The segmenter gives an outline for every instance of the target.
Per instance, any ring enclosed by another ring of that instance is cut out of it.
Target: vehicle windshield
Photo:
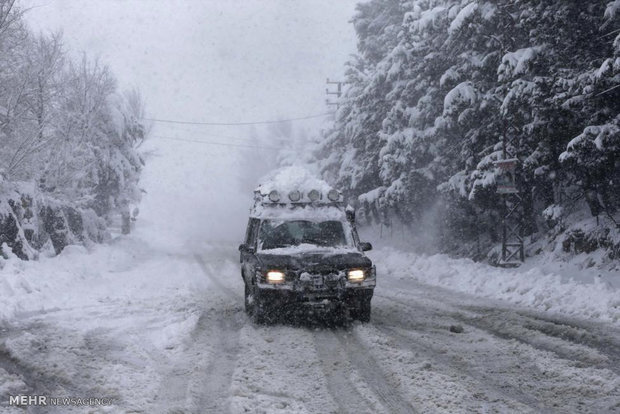
[[[312,244],[323,247],[329,247],[348,246],[351,244],[345,234],[345,229],[342,222],[338,221],[332,221],[314,222],[303,220],[293,220],[289,221],[275,220],[264,220],[261,224],[258,237],[260,250],[265,250],[293,246],[297,246],[301,244]]]

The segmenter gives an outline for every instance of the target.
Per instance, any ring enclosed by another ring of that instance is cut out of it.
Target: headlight
[[[280,271],[272,270],[273,271],[268,271],[267,274],[266,278],[268,283],[276,284],[283,283],[285,280],[285,275],[284,273]]]
[[[348,271],[347,276],[349,282],[362,282],[365,278],[365,271],[360,269],[353,269]]]

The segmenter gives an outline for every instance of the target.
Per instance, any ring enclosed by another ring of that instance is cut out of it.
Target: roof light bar
[[[339,201],[340,198],[340,194],[337,190],[333,189],[332,189],[327,193],[327,197],[330,201],[334,202]]]
[[[279,191],[273,190],[269,193],[268,197],[270,201],[275,203],[276,202],[280,201],[280,196],[278,192]]]
[[[310,201],[314,202],[319,200],[321,195],[319,191],[315,189],[312,190],[308,192],[308,197],[310,200]]]
[[[289,200],[292,202],[296,202],[300,201],[301,197],[301,193],[297,190],[292,190],[288,195]]]

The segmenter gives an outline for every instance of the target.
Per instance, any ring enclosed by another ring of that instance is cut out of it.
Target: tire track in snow
[[[198,354],[207,343],[212,342],[212,352],[199,360],[193,371],[188,385],[190,405],[197,413],[223,413],[230,412],[231,386],[233,375],[237,363],[239,348],[239,333],[245,317],[240,311],[233,311],[211,317],[204,314],[199,321],[195,338],[195,345],[193,349]]]
[[[513,339],[541,350],[551,352],[564,359],[576,360],[585,365],[608,369],[620,376],[620,329],[612,323],[585,319],[561,314],[545,312],[539,309],[523,307],[495,299],[481,298],[471,294],[452,291],[447,288],[430,285],[417,281],[408,279],[398,281],[398,285],[391,284],[390,288],[381,292],[401,293],[417,302],[430,303],[430,306],[422,306],[418,303],[409,303],[399,299],[396,295],[374,295],[400,303],[411,308],[441,311],[443,315],[452,317],[456,321],[468,324],[503,339]],[[408,286],[404,291],[403,286]]]
[[[58,386],[56,378],[47,377],[24,366],[18,359],[14,358],[6,347],[4,343],[0,343],[0,368],[10,374],[17,376],[25,385],[29,393],[40,395],[50,395],[52,390]],[[0,408],[7,402],[2,400],[0,403]]]
[[[93,384],[88,381],[84,382],[84,378],[77,378],[65,375],[63,370],[51,370],[45,365],[37,364],[29,359],[23,359],[15,356],[7,346],[6,341],[13,337],[19,337],[23,332],[27,333],[31,330],[35,330],[41,336],[37,339],[42,346],[37,352],[46,355],[54,351],[53,347],[45,345],[48,338],[58,333],[58,329],[49,327],[40,323],[35,323],[16,331],[8,333],[0,344],[0,368],[10,374],[17,376],[25,385],[25,389],[20,390],[17,394],[24,395],[67,396],[100,396],[102,390],[97,384]],[[53,406],[48,407],[43,406],[34,408],[27,408],[25,412],[34,412],[44,414],[52,412],[58,412],[57,408]],[[115,406],[123,402],[121,396],[114,392],[108,392],[105,396],[113,401]],[[0,413],[8,400],[8,394],[6,400],[0,401]]]
[[[609,363],[607,368],[620,375],[620,330],[610,326],[603,326],[597,323],[587,323],[557,316],[553,316],[541,315],[534,312],[523,311],[515,313],[524,320],[523,327],[530,330],[535,330],[549,336],[558,338],[562,340],[594,349],[609,359]]]
[[[416,341],[410,336],[397,332],[394,326],[390,325],[390,321],[375,317],[375,323],[372,325],[383,334],[393,339],[398,347],[420,354],[434,361],[434,366],[438,366],[445,374],[452,375],[459,374],[461,382],[464,379],[461,374],[465,374],[470,381],[468,385],[470,385],[483,392],[494,401],[498,401],[501,399],[509,399],[526,407],[537,413],[545,413],[550,411],[545,410],[537,400],[515,387],[510,387],[506,385],[500,385],[496,378],[491,378],[485,373],[456,360],[445,354],[438,353],[429,346]],[[491,367],[498,371],[497,367]],[[491,365],[493,361],[489,361]]]
[[[228,287],[223,284],[217,277],[214,277],[215,270],[213,266],[208,264],[200,255],[196,254],[195,257],[196,260],[205,275],[206,275],[216,288],[226,296],[235,301],[243,301],[243,297]]]
[[[199,255],[195,255],[195,259],[203,272],[222,295],[211,298],[212,302],[206,304],[210,309],[205,310],[199,319],[194,336],[194,349],[199,353],[206,344],[212,344],[212,352],[203,362],[196,365],[188,385],[190,404],[198,413],[221,413],[230,412],[231,388],[233,374],[237,363],[240,346],[239,341],[240,330],[246,320],[239,304],[242,303],[242,297],[226,286],[214,275],[215,269],[211,266]]]
[[[550,352],[565,360],[577,361],[584,366],[590,366],[607,369],[620,376],[620,357],[604,347],[592,346],[592,343],[571,341],[561,334],[552,334],[544,328],[525,319],[512,317],[504,311],[481,314],[479,317],[473,318],[458,314],[453,315],[455,319],[485,331],[502,339],[515,340],[539,350]],[[591,354],[580,351],[577,347],[590,349],[603,356],[605,360],[594,358]],[[543,335],[555,340],[556,344],[549,341],[542,341],[538,338]]]
[[[357,413],[376,412],[376,408],[372,402],[362,396],[351,380],[349,374],[346,370],[346,361],[350,362],[351,366],[362,378],[382,406],[390,413],[415,413],[416,411],[409,402],[405,400],[387,380],[380,366],[360,341],[355,337],[355,333],[351,331],[331,330],[315,332],[315,342],[318,355],[322,362],[330,393],[343,412]]]
[[[442,307],[448,306],[452,309],[444,311],[443,316],[453,320],[482,330],[495,337],[506,340],[514,340],[538,350],[552,353],[562,359],[578,362],[584,366],[590,366],[609,370],[620,375],[620,345],[610,336],[601,332],[595,332],[593,328],[582,324],[572,326],[566,321],[562,322],[567,327],[559,327],[557,323],[555,328],[548,327],[554,319],[549,319],[550,323],[543,327],[542,322],[548,320],[543,316],[538,317],[518,312],[509,308],[499,308],[476,306],[461,306],[445,301],[449,298],[442,298]],[[434,311],[433,309],[410,303],[396,297],[384,295],[376,295],[411,309],[419,310]],[[428,300],[439,301],[439,299],[426,296]],[[470,316],[464,314],[461,310],[475,314]],[[581,329],[580,333],[575,332],[577,326]]]
[[[585,366],[607,369],[620,376],[620,333],[611,326],[602,327],[596,322],[587,323],[563,317],[539,314],[533,311],[514,311],[507,309],[478,306],[465,306],[463,309],[473,312],[477,315],[473,317],[457,312],[449,314],[455,319],[485,331],[500,338],[515,340],[539,350],[550,352],[563,359],[576,361]]]
[[[314,332],[315,347],[325,376],[329,392],[335,402],[339,408],[339,412],[355,414],[360,413],[372,413],[375,411],[369,401],[365,399],[352,382],[345,370],[346,358],[340,346],[338,340],[332,332],[323,330]]]
[[[379,363],[375,360],[367,349],[356,337],[356,333],[352,331],[335,331],[334,334],[352,363],[378,397],[380,401],[387,409],[391,413],[399,413],[408,414],[417,412],[413,406],[396,390],[394,385],[390,384],[387,380]]]
[[[490,370],[488,374],[499,381],[505,382],[504,375],[510,373],[514,376],[514,385],[523,391],[527,390],[542,408],[543,412],[563,412],[587,408],[584,412],[607,412],[618,395],[618,391],[609,393],[596,393],[596,381],[614,381],[613,377],[619,367],[613,367],[605,357],[598,354],[600,350],[564,340],[561,335],[548,336],[542,332],[534,332],[523,325],[528,321],[514,309],[500,307],[474,307],[456,303],[448,296],[440,299],[431,294],[427,294],[416,303],[410,303],[394,296],[376,295],[381,298],[410,310],[406,315],[419,315],[411,321],[407,319],[384,320],[406,330],[415,329],[423,321],[421,329],[427,338],[438,338],[437,333],[432,331],[432,323],[444,331],[451,323],[460,322],[487,335],[495,341],[500,340],[498,351],[505,352],[509,360],[514,352],[514,344],[521,344],[527,348],[521,348],[527,353],[518,353],[528,358],[511,369],[509,365],[498,371],[492,368],[496,362],[493,358],[501,358],[501,353],[495,356],[492,351],[487,359],[478,361],[481,367],[489,366]],[[554,375],[547,372],[550,363],[560,369],[599,369],[608,370],[596,375],[597,380],[587,371],[573,379],[567,378],[568,382],[556,381]],[[558,387],[570,389],[573,394],[569,400],[558,394]],[[474,351],[468,354],[476,359],[484,356]],[[582,387],[586,387],[579,393],[574,393]],[[503,359],[499,359],[500,369]],[[569,410],[566,404],[572,405]],[[438,302],[435,307],[432,302]],[[620,406],[616,403],[616,409]]]

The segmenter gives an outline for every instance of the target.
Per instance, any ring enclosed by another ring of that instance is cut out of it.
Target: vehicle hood
[[[371,266],[372,262],[364,254],[353,248],[347,249],[340,249],[336,248],[326,249],[317,248],[311,249],[303,249],[288,248],[286,249],[279,249],[267,250],[257,253],[258,260],[262,268],[274,268],[292,270],[297,270],[311,272],[321,272],[339,270],[343,270],[351,268],[366,268]]]

